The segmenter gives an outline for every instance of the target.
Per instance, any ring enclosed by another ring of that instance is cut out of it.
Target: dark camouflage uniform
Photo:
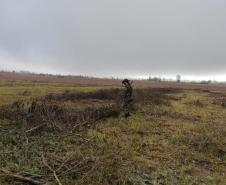
[[[132,98],[132,94],[133,90],[131,85],[129,81],[128,82],[124,80],[123,83],[123,84],[125,87],[124,95],[123,100],[123,108],[125,117],[131,116],[130,115],[130,110],[131,104],[133,100]]]

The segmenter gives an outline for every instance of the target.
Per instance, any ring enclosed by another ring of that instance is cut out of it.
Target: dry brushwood
[[[57,175],[56,170],[53,169],[48,163],[45,158],[43,154],[42,155],[42,161],[45,166],[52,172],[56,180],[59,185],[63,185],[62,184]]]
[[[52,101],[51,104],[38,104],[34,110],[33,109],[32,116],[25,120],[30,124],[27,125],[35,125],[32,127],[27,129],[26,133],[33,133],[47,126],[48,127],[56,128],[56,129],[61,131],[72,130],[72,131],[78,128],[78,127],[82,127],[86,125],[92,124],[98,120],[112,116],[116,116],[119,114],[119,110],[116,105],[112,104],[106,104],[99,106],[89,106],[82,110],[69,110],[64,108],[63,106],[54,104]]]
[[[9,171],[4,169],[0,169],[0,176],[2,176],[8,178],[12,178],[23,182],[27,182],[34,185],[39,185],[43,184],[42,182],[35,180],[30,177],[23,176],[19,174],[15,173]]]
[[[75,101],[83,99],[90,99],[107,100],[117,100],[120,96],[121,94],[120,89],[115,88],[113,89],[103,89],[93,92],[69,92],[65,92],[61,94],[50,94],[45,96],[44,99],[47,100],[64,101],[69,101],[67,100],[74,101]]]
[[[61,163],[58,166],[54,165],[50,165],[46,158],[45,158],[43,154],[42,155],[42,161],[45,167],[53,174],[52,177],[54,177],[56,181],[59,185],[63,185],[62,184],[59,178],[60,177],[64,177],[71,174],[86,174],[93,169],[92,165],[90,164],[94,164],[94,161],[92,160],[86,160],[82,155],[82,160],[78,161],[72,160],[72,155],[69,155],[64,161],[55,160]],[[50,175],[49,177],[51,177]]]

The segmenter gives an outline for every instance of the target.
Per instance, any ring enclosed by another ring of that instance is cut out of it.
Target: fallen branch
[[[27,133],[26,132],[22,133],[24,134],[25,140],[25,144],[24,149],[25,147],[24,156],[25,154],[25,159],[28,160],[28,156],[29,144],[29,140],[27,136]]]
[[[70,161],[72,156],[71,154],[67,159],[65,159],[63,163],[55,170],[57,172],[61,170],[62,168],[66,166],[66,163]]]
[[[80,134],[73,134],[78,137],[79,137],[83,140],[87,142],[91,142],[89,141],[91,140],[84,137]]]
[[[34,185],[39,185],[44,184],[40,182],[33,179],[29,177],[25,177],[16,173],[13,173],[9,171],[4,169],[0,169],[0,176],[8,177],[12,178],[17,179],[24,182],[28,182]]]
[[[38,130],[47,125],[46,123],[42,124],[41,124],[26,131],[25,133],[28,133]]]
[[[53,171],[54,176],[59,185],[63,185],[62,184],[59,179],[56,173],[56,171]]]
[[[43,154],[42,155],[42,159],[43,163],[53,174],[56,180],[59,185],[63,185],[62,184],[59,179],[57,175],[55,170],[48,164]]]

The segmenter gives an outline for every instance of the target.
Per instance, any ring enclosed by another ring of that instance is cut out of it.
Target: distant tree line
[[[176,75],[176,79],[175,80],[171,79],[169,79],[158,77],[151,77],[151,75],[148,79],[148,81],[159,82],[164,82],[162,81],[168,82],[166,81],[171,82],[173,81],[179,83],[181,82],[181,75]],[[203,80],[201,81],[187,81],[188,82],[196,83],[201,84],[211,84],[220,83],[220,82],[209,80]],[[183,81],[183,82],[187,82],[185,81]]]
[[[179,83],[181,82],[181,75],[176,75],[176,80],[163,78],[159,77],[153,77],[149,76],[148,80],[151,81],[157,82],[166,81],[175,81]]]

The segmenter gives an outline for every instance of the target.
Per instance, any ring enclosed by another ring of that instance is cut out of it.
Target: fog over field
[[[181,74],[186,79],[195,79],[226,80],[226,1],[222,0],[173,0],[169,1],[157,0],[113,0],[109,1],[103,0],[63,0],[22,0],[18,1],[14,0],[0,0],[0,70],[27,70],[35,72],[54,73],[97,76],[134,77],[160,76],[173,77],[177,74]]]

